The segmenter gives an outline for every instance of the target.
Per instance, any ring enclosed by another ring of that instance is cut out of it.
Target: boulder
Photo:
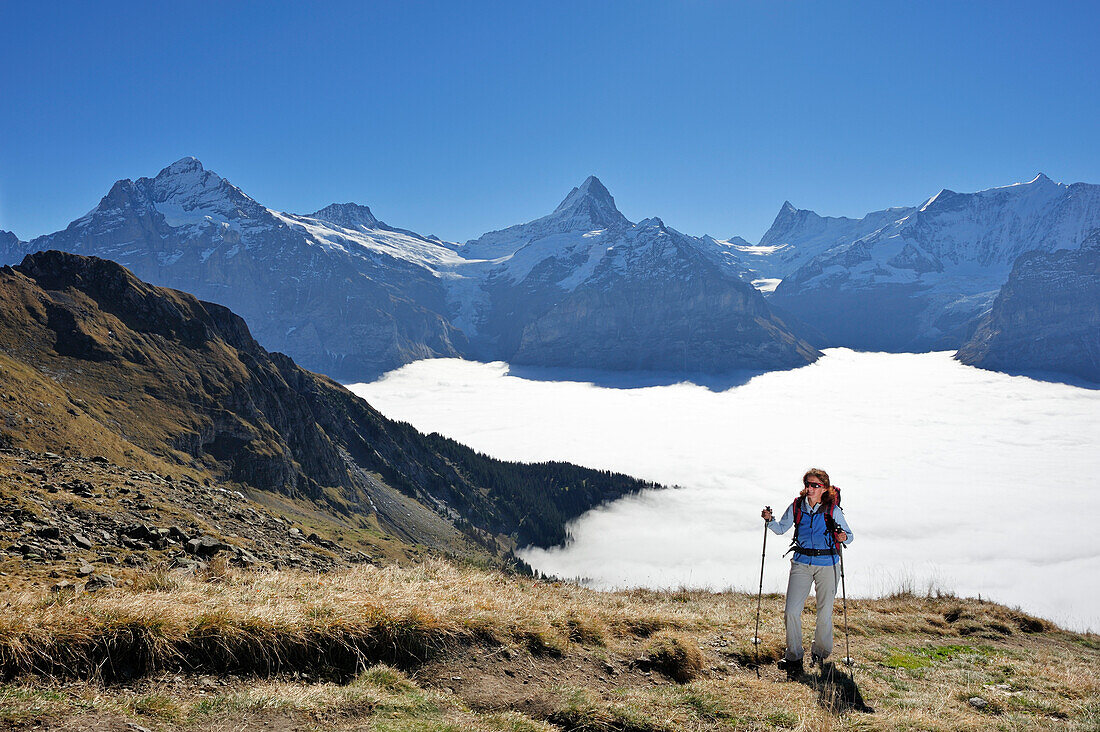
[[[213,537],[204,536],[189,540],[186,544],[186,550],[190,553],[202,557],[211,557],[215,555],[220,551],[228,549],[228,545]]]

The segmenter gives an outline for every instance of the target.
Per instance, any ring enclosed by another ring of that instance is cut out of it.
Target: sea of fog
[[[855,539],[846,555],[848,593],[855,597],[932,588],[1004,602],[1079,630],[1100,630],[1100,542],[1092,528],[1100,494],[1100,390],[985,371],[959,364],[948,353],[890,354],[831,349],[815,364],[794,370],[711,380],[664,374],[630,375],[514,367],[449,359],[419,361],[352,389],[386,415],[456,439],[498,458],[524,461],[565,460],[591,467],[619,471],[677,488],[643,493],[591,511],[570,524],[574,542],[555,549],[527,548],[520,553],[534,568],[559,577],[578,578],[598,588],[681,586],[757,590],[763,532],[759,512],[766,503],[780,512],[799,490],[801,474],[810,466],[825,468],[839,487]],[[786,581],[788,536],[769,535],[764,590],[782,592]]]

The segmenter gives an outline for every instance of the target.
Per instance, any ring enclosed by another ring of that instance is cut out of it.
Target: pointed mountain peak
[[[351,202],[342,204],[333,203],[308,216],[308,218],[315,218],[344,228],[355,229],[376,229],[380,227],[380,222],[372,213],[368,206],[361,205]]]
[[[1028,185],[1037,184],[1043,185],[1050,184],[1054,183],[1050,178],[1040,171],[1031,181],[1029,181]]]
[[[805,211],[796,207],[787,199],[781,206],[773,222],[773,227],[780,222],[791,222],[797,219],[801,215],[817,215],[810,211]]]
[[[610,208],[615,209],[614,200],[610,193],[598,178],[590,175],[580,186],[574,187],[557,208],[554,212],[558,212],[568,209],[574,208],[581,204],[587,199],[595,201]]]
[[[592,229],[605,228],[629,223],[618,210],[611,194],[597,177],[590,176],[579,186],[573,188],[551,215],[554,219],[560,219],[577,229],[586,228]]]

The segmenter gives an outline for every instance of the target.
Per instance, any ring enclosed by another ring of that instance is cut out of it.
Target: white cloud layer
[[[516,370],[529,378],[514,376],[506,364],[443,359],[416,362],[373,382],[349,387],[389,417],[409,421],[420,430],[439,432],[502,459],[532,461],[555,459],[619,471],[679,488],[627,498],[589,512],[570,526],[575,540],[564,549],[528,549],[522,554],[535,568],[561,577],[580,578],[600,588],[639,586],[757,589],[763,531],[759,511],[767,503],[780,513],[799,490],[801,474],[810,466],[823,467],[843,490],[843,504],[856,538],[846,556],[849,595],[878,595],[906,585],[923,592],[930,582],[943,589],[1015,605],[1075,629],[1100,629],[1100,544],[1089,528],[1100,492],[1100,391],[984,371],[956,363],[949,353],[885,354],[833,349],[815,365],[705,387],[671,378],[593,374],[559,370]],[[769,536],[764,591],[782,592],[786,581],[788,536]]]

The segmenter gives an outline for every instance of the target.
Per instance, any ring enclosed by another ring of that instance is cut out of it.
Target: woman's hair
[[[802,480],[803,484],[803,488],[799,495],[800,499],[804,497],[808,494],[808,480],[812,477],[816,477],[825,485],[826,489],[821,499],[824,504],[829,505],[836,503],[838,496],[837,490],[832,485],[827,472],[821,469],[815,468],[810,468],[804,475]]]

